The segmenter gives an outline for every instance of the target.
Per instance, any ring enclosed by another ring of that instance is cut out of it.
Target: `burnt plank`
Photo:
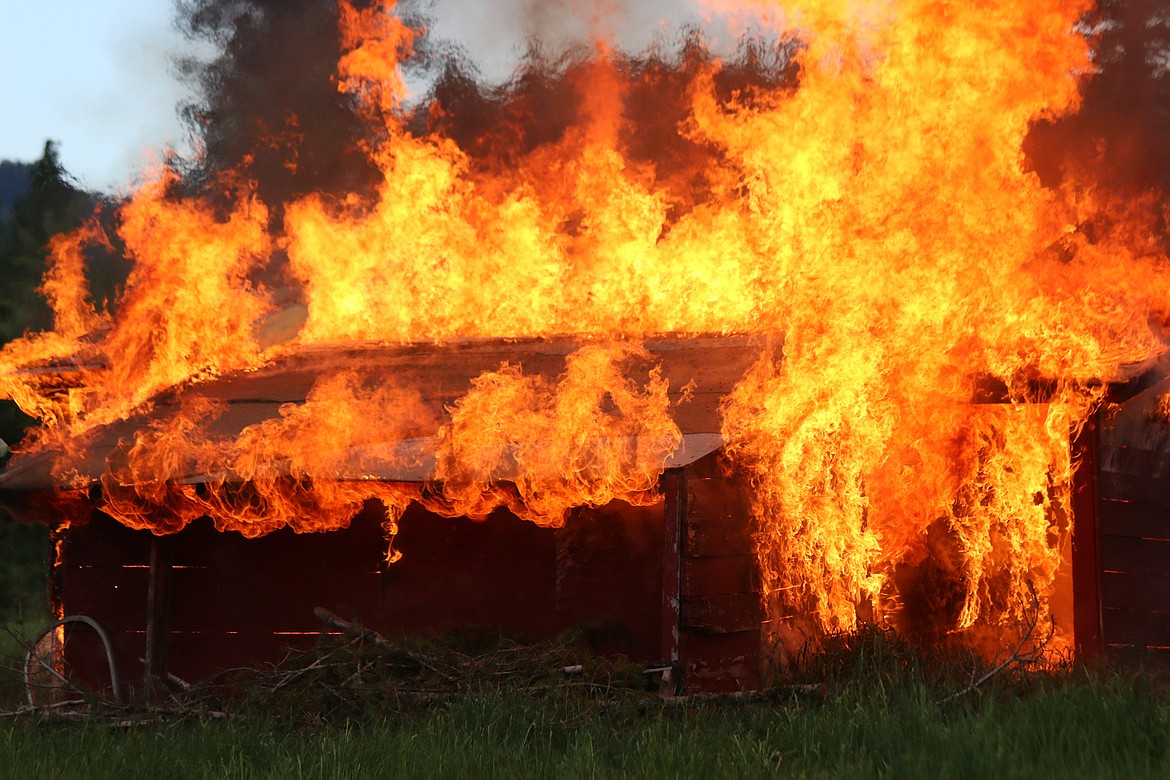
[[[1103,472],[1141,476],[1153,479],[1164,480],[1170,479],[1170,452],[1123,445],[1121,446],[1102,446],[1099,458],[1100,468]]]
[[[726,480],[730,475],[728,461],[719,453],[711,453],[688,465],[688,476],[694,479],[719,479]]]
[[[1102,535],[1170,540],[1170,506],[1133,501],[1102,500],[1098,506],[1099,528]]]
[[[161,700],[166,691],[167,659],[171,626],[171,585],[172,581],[171,550],[172,537],[154,537],[151,542],[146,611],[146,632],[144,654],[144,683],[148,697],[154,702]]]
[[[1106,648],[1111,659],[1124,665],[1132,665],[1148,670],[1155,667],[1164,670],[1170,670],[1170,647],[1147,647],[1127,645],[1108,645]]]
[[[706,518],[688,523],[685,549],[688,557],[727,556],[754,554],[753,523],[749,518],[734,517],[730,518]]]
[[[1101,574],[1102,592],[1102,608],[1134,609],[1156,611],[1170,611],[1170,576],[1134,573],[1121,573],[1106,571]]]
[[[1161,647],[1170,647],[1170,611],[1157,612],[1144,610],[1120,609],[1105,609],[1103,617],[1104,636],[1107,644]]]
[[[671,384],[668,394],[673,406],[671,416],[680,427],[683,433],[710,433],[717,434],[721,432],[722,420],[720,405],[724,397],[721,393],[707,392],[695,392],[685,399],[681,393],[677,393],[678,386]]]
[[[684,598],[724,594],[756,593],[756,559],[753,554],[712,557],[688,558],[683,565],[683,594]]]
[[[662,615],[660,639],[660,659],[670,665],[680,660],[681,646],[681,568],[686,524],[687,468],[676,468],[665,471],[661,480],[664,503],[663,509],[662,580],[661,592],[662,604]]]
[[[701,478],[689,478],[687,484],[688,496],[687,509],[688,517],[703,520],[710,518],[742,518],[746,520],[752,516],[750,498],[738,484],[726,478],[721,477]]]
[[[1152,503],[1157,504],[1170,504],[1170,479],[1155,479],[1148,475],[1142,475],[1101,471],[1098,476],[1099,495],[1103,499]]]
[[[761,623],[761,614],[760,597],[758,593],[739,593],[683,598],[683,626],[694,634],[724,634],[750,630],[758,631]]]
[[[683,672],[686,693],[725,693],[758,688],[761,680],[761,636],[758,625],[751,629],[732,633],[706,636],[689,634],[684,639]]]
[[[745,555],[754,554],[754,545],[752,535],[755,527],[748,495],[743,480],[726,471],[720,453],[713,453],[690,465],[687,470],[687,526],[685,554],[691,557]]]
[[[1100,559],[1103,570],[1170,577],[1170,541],[1146,539],[1106,535],[1102,534],[1100,541]]]
[[[1100,502],[1098,458],[1100,451],[1100,413],[1094,413],[1069,444],[1073,462],[1078,464],[1072,475],[1071,507],[1073,514],[1071,565],[1073,621],[1076,655],[1082,660],[1090,660],[1102,653],[1101,612],[1101,575],[1099,543],[1100,533],[1098,506]]]

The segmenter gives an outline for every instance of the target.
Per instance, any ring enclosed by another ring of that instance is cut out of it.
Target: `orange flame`
[[[568,357],[566,372],[554,388],[539,377],[524,377],[519,368],[507,365],[474,379],[471,391],[451,408],[451,421],[441,429],[436,477],[453,514],[478,518],[503,505],[518,516],[542,525],[562,525],[566,511],[573,506],[602,506],[618,498],[634,504],[656,498],[657,482],[665,463],[682,441],[680,430],[670,416],[667,384],[656,367],[650,370],[643,386],[622,373],[622,363],[631,358],[651,359],[643,349],[622,345],[588,345]],[[514,496],[496,486],[502,475],[516,488]]]
[[[283,225],[270,229],[268,208],[238,181],[217,201],[172,196],[173,173],[150,183],[122,211],[119,233],[136,265],[110,323],[89,309],[78,260],[91,232],[57,240],[45,289],[58,314],[55,332],[27,337],[0,352],[0,392],[64,433],[38,440],[43,448],[128,416],[165,388],[259,366],[295,348],[362,340],[398,343],[558,334],[635,339],[661,333],[761,333],[784,348],[766,353],[722,403],[727,453],[754,485],[759,557],[774,624],[848,630],[860,620],[911,621],[908,593],[925,582],[953,594],[940,631],[967,631],[1017,620],[1029,582],[1047,607],[1069,544],[1069,440],[1123,366],[1163,352],[1158,329],[1170,290],[1167,263],[1150,240],[1149,204],[1129,205],[1081,179],[1047,190],[1025,164],[1021,147],[1033,121],[1076,109],[1078,81],[1092,70],[1089,43],[1074,30],[1087,1],[940,3],[923,0],[708,3],[720,14],[756,13],[798,40],[796,88],[778,81],[726,93],[724,65],[715,60],[672,65],[685,79],[673,157],[638,138],[631,95],[656,79],[601,40],[577,77],[578,121],[542,144],[487,153],[462,147],[442,129],[442,106],[431,106],[432,130],[410,129],[402,66],[417,36],[384,0],[365,11],[341,2],[338,86],[378,128],[367,152],[383,174],[375,194],[311,195],[285,205]],[[288,524],[302,531],[338,527],[370,497],[386,505],[388,531],[407,502],[421,499],[439,511],[481,517],[500,505],[541,524],[560,523],[568,507],[647,498],[679,439],[660,374],[627,367],[648,357],[630,342],[582,347],[555,383],[508,364],[481,376],[438,418],[421,407],[411,388],[370,388],[348,375],[318,385],[307,402],[226,441],[209,433],[223,409],[199,400],[160,427],[144,429],[103,479],[107,510],[129,525],[167,533],[202,515],[250,536]],[[288,254],[288,281],[304,306],[277,313],[297,325],[293,339],[273,345],[259,335],[275,298],[255,280],[276,249]],[[362,478],[354,452],[377,459],[433,458],[436,482],[423,491]],[[66,400],[29,369],[67,358],[93,362]],[[974,403],[980,376],[1004,383],[1012,403],[994,408]],[[405,445],[423,438],[439,442],[426,454]],[[1042,398],[1032,391],[1039,379],[1056,389]]]

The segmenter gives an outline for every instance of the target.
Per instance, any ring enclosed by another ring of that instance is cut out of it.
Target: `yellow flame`
[[[173,196],[174,175],[163,174],[122,209],[119,234],[136,265],[111,323],[92,313],[78,268],[89,233],[59,240],[45,290],[58,314],[55,331],[14,342],[0,354],[0,391],[60,431],[41,434],[38,447],[62,446],[139,408],[161,389],[277,358],[290,345],[262,346],[256,328],[272,297],[253,280],[277,248],[288,254],[289,280],[307,309],[296,346],[370,339],[396,343],[559,334],[634,339],[660,333],[758,333],[774,344],[721,404],[727,452],[752,481],[764,590],[775,618],[845,629],[862,619],[909,621],[908,594],[928,578],[954,593],[944,629],[962,631],[1014,621],[1030,582],[1047,604],[1069,539],[1069,439],[1122,366],[1163,352],[1158,330],[1170,292],[1167,263],[1150,239],[1154,206],[1070,176],[1060,190],[1046,189],[1026,166],[1021,146],[1033,121],[1077,109],[1079,80],[1091,71],[1089,43],[1075,30],[1086,0],[962,3],[920,0],[709,3],[719,14],[761,14],[781,36],[798,35],[798,85],[759,85],[726,95],[721,62],[681,63],[683,116],[672,140],[689,143],[687,159],[631,152],[634,88],[652,83],[601,40],[577,77],[578,121],[550,141],[481,160],[440,131],[408,130],[402,69],[416,35],[385,0],[366,11],[340,3],[342,56],[336,81],[377,128],[367,152],[383,174],[376,192],[309,196],[285,205],[279,227],[246,183],[227,182],[220,202]],[[568,506],[646,499],[679,437],[659,374],[626,372],[638,346],[585,345],[555,383],[508,364],[482,376],[438,418],[427,417],[408,388],[368,388],[352,377],[326,381],[305,404],[224,442],[206,432],[223,409],[196,399],[187,414],[142,432],[103,480],[109,510],[129,525],[168,532],[203,514],[250,536],[288,525],[304,530],[336,527],[367,497],[386,504],[389,525],[409,500],[479,518],[501,505],[538,523],[559,524]],[[437,485],[425,491],[336,478],[354,465],[338,452],[400,457],[403,441],[434,437]],[[24,369],[67,358],[93,360],[78,390],[65,398]],[[984,378],[1002,384],[1011,403],[994,408],[973,403]],[[198,489],[178,478],[194,469],[221,474]]]

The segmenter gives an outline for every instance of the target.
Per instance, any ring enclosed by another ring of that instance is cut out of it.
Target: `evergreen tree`
[[[51,326],[51,312],[37,293],[45,268],[47,243],[52,236],[75,228],[93,213],[96,201],[94,196],[73,186],[60,162],[55,142],[47,141],[41,158],[30,167],[27,191],[14,202],[11,215],[0,228],[0,271],[5,281],[0,297],[0,344],[8,342],[28,330],[40,330]]]
[[[0,346],[28,332],[46,329],[52,326],[52,313],[38,292],[46,266],[47,244],[54,235],[74,229],[93,214],[97,201],[96,197],[75,187],[60,162],[55,142],[47,141],[41,158],[30,166],[26,191],[14,201],[10,215],[0,223],[0,278],[4,279],[0,291]],[[0,405],[0,438],[10,445],[21,438],[31,419],[20,413],[12,401],[2,401]]]

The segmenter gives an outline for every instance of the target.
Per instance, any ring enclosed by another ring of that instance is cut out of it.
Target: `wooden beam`
[[[687,486],[685,468],[668,469],[662,476],[662,490],[664,497],[664,527],[662,648],[663,660],[671,666],[675,682],[680,672],[682,621],[682,567],[686,529]]]
[[[1072,553],[1075,650],[1080,661],[1089,661],[1099,656],[1103,650],[1101,595],[1101,577],[1097,481],[1099,438],[1099,413],[1094,413],[1071,443],[1073,461],[1076,465],[1072,487],[1072,502],[1073,520]]]
[[[168,659],[170,628],[173,541],[171,537],[153,536],[151,540],[147,599],[146,628],[144,660],[144,685],[147,698],[153,700],[165,695],[168,672]]]

